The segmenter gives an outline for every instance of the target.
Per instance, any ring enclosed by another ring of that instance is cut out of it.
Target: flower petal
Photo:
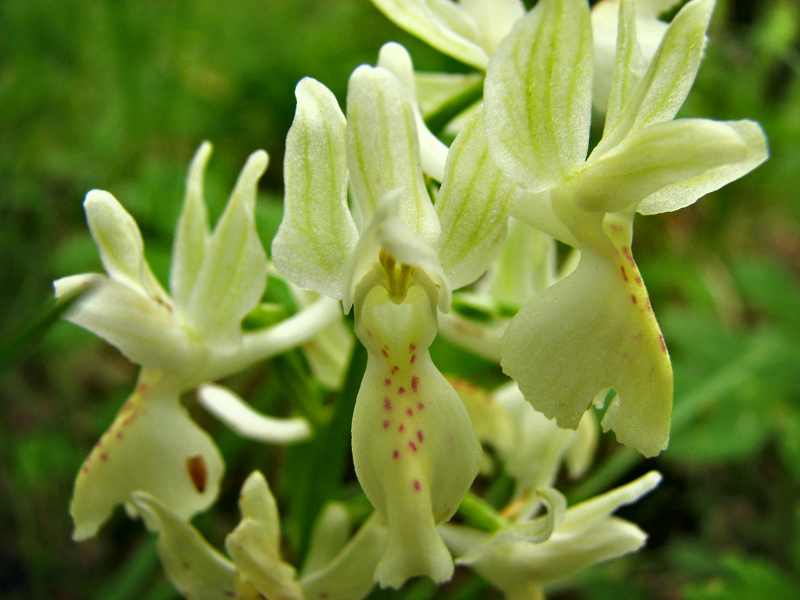
[[[498,48],[489,65],[485,87],[485,114],[489,145],[496,161],[506,174],[530,191],[540,191],[555,185],[577,169],[583,162],[587,151],[591,110],[592,45],[589,9],[585,0],[542,0],[519,22]]]
[[[192,159],[187,178],[185,198],[177,227],[173,248],[170,278],[170,288],[175,303],[185,310],[188,306],[191,293],[199,271],[205,258],[209,235],[208,215],[203,192],[205,170],[213,148],[209,142],[203,142]]]
[[[386,550],[377,566],[375,577],[380,585],[398,587],[411,576],[427,575],[436,582],[446,581],[452,575],[453,567],[450,555],[436,530],[436,525],[450,518],[465,495],[480,467],[481,449],[460,398],[431,361],[428,349],[436,333],[436,310],[428,293],[421,285],[413,284],[400,304],[390,301],[385,287],[377,286],[370,291],[361,305],[356,304],[356,333],[368,351],[368,363],[354,411],[352,438],[355,469],[362,487],[389,530]]]
[[[579,207],[590,212],[614,212],[636,208],[643,200],[647,201],[645,212],[652,213],[674,210],[690,204],[706,193],[713,191],[742,176],[767,159],[766,139],[759,125],[751,121],[722,122],[705,119],[682,119],[658,123],[632,133],[612,152],[588,161],[587,168],[580,176],[575,193]]]
[[[645,59],[640,45],[637,38],[637,27],[634,0],[621,0],[619,4],[618,17],[618,27],[616,21],[614,29],[617,35],[614,46],[613,70],[608,84],[610,89],[606,95],[608,105],[606,111],[605,130],[611,131],[622,109],[643,77],[646,67]],[[597,25],[597,7],[592,11],[593,26]],[[598,88],[597,80],[601,78],[596,66],[594,89]],[[595,57],[595,66],[599,60],[596,52]],[[598,41],[595,37],[595,48]]]
[[[132,502],[143,516],[148,527],[159,535],[156,546],[163,567],[167,577],[183,597],[195,600],[228,600],[233,597],[235,584],[235,569],[233,563],[212,547],[193,526],[175,514],[156,498],[143,492],[133,492]]]
[[[702,58],[706,32],[715,0],[691,0],[679,12],[669,26],[642,80],[621,111],[612,128],[604,133],[603,138],[594,150],[591,156],[598,157],[612,149],[631,133],[653,124],[673,119],[683,103],[693,84]]]
[[[299,286],[336,298],[342,297],[341,284],[347,262],[357,242],[358,234],[347,205],[347,174],[345,140],[345,119],[334,96],[324,85],[310,78],[304,78],[296,87],[297,107],[295,117],[287,138],[284,165],[284,176],[286,188],[284,217],[272,245],[272,257],[276,267],[283,275]]]
[[[378,65],[390,71],[401,81],[407,92],[409,101],[414,112],[416,127],[419,137],[420,155],[422,168],[425,173],[440,183],[443,179],[448,150],[447,146],[432,134],[423,120],[417,97],[413,65],[411,58],[406,49],[401,44],[390,42],[382,46],[379,54]]]
[[[398,195],[398,211],[401,220],[430,243],[434,242],[440,231],[438,220],[423,180],[414,112],[402,83],[389,71],[381,67],[362,65],[352,73],[348,87],[347,106],[347,154],[358,224],[361,230],[370,222],[380,201],[390,192]]]
[[[312,433],[309,423],[303,418],[280,419],[264,415],[253,409],[238,396],[228,389],[214,384],[204,384],[198,388],[197,395],[199,402],[209,411],[241,435],[250,439],[277,444],[285,444],[304,440],[309,438]]]
[[[479,45],[477,26],[460,8],[447,0],[372,0],[375,5],[389,18],[399,26],[442,52],[479,69],[485,69],[488,62],[487,52]]]
[[[331,501],[324,506],[314,524],[308,544],[308,550],[303,566],[303,580],[307,576],[323,569],[336,557],[345,546],[349,540],[352,523],[346,507],[342,502]]]
[[[268,598],[280,598],[286,600],[304,600],[302,591],[295,578],[295,569],[280,557],[280,532],[276,502],[262,474],[256,470],[247,479],[242,489],[240,500],[242,519],[237,527],[226,539],[225,545],[242,577],[255,587],[259,593]]]
[[[307,576],[302,577],[300,583],[306,599],[323,598],[329,600],[359,600],[367,595],[374,586],[375,567],[386,545],[386,530],[375,513],[370,517],[336,557],[323,568],[312,572]]]
[[[435,207],[439,215],[442,231],[437,243],[441,262],[451,286],[455,289],[473,282],[483,273],[498,250],[505,236],[509,211],[518,193],[516,184],[506,177],[499,168],[490,154],[486,139],[482,110],[478,110],[458,135],[450,148],[443,182]]]
[[[646,456],[658,454],[668,443],[672,396],[672,371],[666,347],[651,308],[643,282],[627,245],[603,249],[581,248],[581,261],[574,272],[533,299],[511,320],[503,340],[503,370],[517,381],[526,399],[548,418],[555,418],[560,427],[577,428],[580,419],[600,390],[610,387],[617,391],[621,402],[607,412],[604,422],[606,428],[613,428],[620,442],[633,447]],[[615,222],[612,227],[623,227]]]
[[[157,281],[145,259],[143,241],[138,226],[133,218],[110,193],[99,190],[92,190],[85,196],[84,207],[91,234],[97,244],[101,260],[106,271],[112,279],[121,282],[166,305],[170,304],[169,297]]]
[[[519,0],[459,0],[460,7],[469,14],[477,25],[480,45],[491,55],[516,22],[523,17],[526,11],[523,3]]]
[[[220,453],[209,436],[191,419],[175,394],[159,394],[150,379],[154,374],[144,369],[136,389],[121,409],[113,423],[100,439],[82,466],[76,481],[70,509],[75,524],[74,539],[82,540],[92,536],[109,516],[116,505],[125,503],[130,513],[136,512],[130,501],[132,492],[141,491],[156,497],[180,519],[187,520],[210,505],[216,498],[224,467]]]
[[[195,326],[210,339],[219,343],[230,342],[240,335],[242,318],[260,301],[266,285],[266,255],[257,233],[254,216],[257,184],[267,165],[268,159],[266,152],[258,151],[250,156],[240,175],[230,199],[208,242],[206,255],[193,287],[187,311]]]
[[[185,329],[180,323],[179,318],[168,305],[158,303],[144,294],[141,287],[132,288],[125,283],[98,275],[78,275],[60,279],[55,282],[56,296],[60,297],[79,287],[92,284],[92,289],[67,312],[64,318],[98,335],[116,347],[133,363],[161,370],[173,369],[191,359],[196,350]]]

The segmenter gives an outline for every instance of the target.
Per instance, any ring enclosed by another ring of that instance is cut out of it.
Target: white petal
[[[228,389],[214,384],[206,384],[198,387],[197,394],[199,402],[210,412],[242,436],[259,441],[278,444],[283,444],[305,440],[311,436],[311,428],[307,421],[302,418],[281,419],[267,416],[255,411],[238,396]]]
[[[692,0],[681,9],[668,28],[654,57],[644,77],[620,113],[613,127],[604,134],[603,138],[591,155],[597,157],[611,150],[629,134],[652,124],[673,119],[690,91],[700,64],[705,43],[705,36],[715,0]]]
[[[296,87],[297,108],[293,123],[287,138],[284,163],[285,195],[285,212],[278,232],[272,244],[272,258],[277,269],[295,284],[337,298],[341,297],[341,284],[346,264],[355,246],[358,235],[347,205],[347,174],[345,140],[345,119],[334,96],[323,84],[305,77]]]
[[[437,243],[441,262],[451,286],[455,289],[473,282],[483,273],[498,250],[505,236],[509,211],[518,193],[518,186],[502,173],[490,154],[485,134],[482,110],[478,110],[456,138],[449,152],[444,180],[435,207],[441,220],[442,232]]]
[[[629,135],[613,152],[589,161],[579,180],[576,191],[579,206],[585,210],[595,212],[615,212],[635,208],[644,200],[649,198],[645,212],[651,213],[677,209],[692,203],[704,194],[717,189],[747,173],[767,158],[766,141],[761,127],[752,121],[724,122],[701,119],[683,119],[654,124]]]
[[[235,583],[234,579],[235,569],[233,563],[212,547],[208,543],[195,528],[170,510],[156,498],[143,492],[133,492],[132,501],[144,518],[149,528],[159,534],[156,546],[163,567],[167,577],[183,597],[195,600],[229,600],[234,594]]]
[[[490,62],[485,85],[485,115],[489,144],[499,167],[527,190],[540,191],[555,185],[577,169],[584,161],[587,150],[591,112],[592,47],[589,9],[585,0],[542,0],[514,28],[500,45]]]
[[[84,206],[90,231],[97,245],[103,265],[110,277],[153,298],[157,298],[165,305],[171,303],[169,297],[157,281],[145,259],[143,242],[139,228],[134,219],[110,193],[99,190],[92,190],[86,195]]]
[[[193,157],[187,178],[184,203],[178,223],[173,248],[170,278],[170,287],[175,303],[185,310],[188,306],[191,292],[202,264],[205,258],[209,234],[208,219],[203,190],[205,170],[213,148],[209,142],[204,142]]]
[[[324,506],[314,524],[308,543],[308,549],[303,566],[303,579],[325,568],[340,552],[346,545],[350,537],[352,523],[346,507],[341,502],[331,501]]]
[[[180,318],[168,305],[159,303],[144,295],[141,287],[133,288],[124,283],[98,275],[89,277],[82,275],[56,281],[56,293],[58,297],[70,291],[86,285],[93,285],[92,289],[67,312],[64,318],[98,335],[116,347],[133,363],[161,370],[173,369],[196,357],[199,348],[191,339]]]
[[[90,453],[77,477],[70,508],[75,525],[74,538],[80,540],[93,536],[117,505],[125,503],[127,508],[136,513],[130,501],[132,492],[141,491],[153,495],[181,519],[186,520],[211,505],[217,496],[224,467],[220,453],[209,436],[191,419],[175,394],[160,395],[153,390],[144,370],[136,391],[123,406],[113,423]]]
[[[423,180],[414,112],[403,85],[392,73],[381,67],[362,65],[352,73],[348,87],[347,106],[347,141],[348,163],[354,198],[354,205],[358,210],[360,227],[363,236],[363,228],[373,217],[379,203],[389,192],[398,195],[398,216],[409,227],[431,243],[435,241],[440,229],[438,220]]]
[[[370,517],[336,557],[323,568],[302,577],[300,582],[306,599],[323,598],[329,600],[359,600],[367,595],[374,586],[375,567],[386,545],[387,532],[375,513]]]
[[[620,0],[619,5],[619,22],[617,37],[615,45],[615,59],[610,84],[610,90],[607,96],[608,100],[608,106],[606,111],[605,130],[611,131],[621,111],[626,105],[630,97],[643,77],[646,66],[640,45],[637,39],[637,30],[636,15],[634,11],[634,0]],[[593,10],[593,25],[597,13]],[[596,69],[594,78],[598,79],[599,75]],[[595,62],[597,65],[598,59],[596,54]],[[594,89],[597,90],[597,82]]]
[[[222,343],[234,340],[241,334],[240,324],[245,315],[260,301],[266,285],[266,255],[257,233],[254,213],[258,181],[266,168],[269,159],[264,151],[258,151],[251,155],[241,173],[230,199],[209,240],[205,258],[196,278],[187,311],[196,327],[212,340]]]
[[[482,47],[491,55],[516,22],[525,15],[525,8],[521,0],[460,0],[459,4],[467,13],[471,15],[478,27],[479,40]]]
[[[423,171],[437,181],[442,182],[448,150],[447,146],[432,134],[423,120],[417,96],[413,65],[409,54],[403,46],[394,42],[390,42],[383,45],[379,53],[378,66],[385,68],[390,71],[400,80],[407,91],[409,101],[413,109],[419,140],[421,162]]]
[[[461,61],[484,70],[488,60],[487,52],[479,46],[477,27],[458,6],[447,0],[372,0],[375,5],[399,26],[441,51]]]

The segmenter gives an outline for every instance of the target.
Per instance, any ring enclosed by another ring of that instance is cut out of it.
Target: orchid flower
[[[256,600],[266,598],[286,600],[359,600],[367,595],[374,585],[373,571],[386,541],[386,531],[374,516],[367,520],[355,535],[349,539],[350,521],[346,510],[339,504],[330,504],[322,512],[314,528],[305,569],[299,577],[293,566],[283,560],[280,550],[280,526],[276,502],[263,475],[257,471],[250,475],[243,486],[239,501],[242,518],[235,530],[227,536],[225,544],[230,559],[212,547],[193,526],[172,511],[160,500],[143,492],[135,492],[132,499],[149,529],[159,534],[156,548],[168,578],[187,600]]]
[[[590,11],[584,0],[541,0],[499,46],[488,68],[485,93],[486,131],[492,153],[501,169],[528,192],[525,198],[516,202],[511,214],[581,251],[577,270],[527,303],[507,327],[502,344],[503,366],[535,408],[565,428],[575,428],[597,394],[612,387],[617,393],[602,421],[604,428],[614,430],[619,441],[652,457],[668,444],[672,394],[672,375],[668,352],[631,250],[633,213],[651,214],[679,209],[749,172],[767,158],[766,140],[759,125],[750,121],[721,122],[705,119],[672,120],[689,92],[699,66],[714,0],[692,0],[682,8],[667,29],[647,71],[641,76],[634,67],[640,55],[633,1],[622,0],[615,70],[603,137],[588,158],[593,59]]]
[[[134,220],[110,193],[95,190],[88,193],[84,205],[90,230],[98,246],[107,275],[89,274],[66,277],[55,282],[56,296],[67,295],[84,286],[92,287],[66,318],[108,340],[130,360],[142,367],[136,388],[82,466],[75,484],[71,507],[77,541],[94,535],[117,504],[124,504],[131,515],[136,512],[129,498],[138,489],[157,497],[184,520],[209,506],[215,500],[223,470],[222,456],[209,436],[190,419],[178,396],[204,382],[223,377],[305,342],[339,317],[335,302],[324,299],[271,328],[244,334],[240,321],[259,303],[266,285],[267,258],[256,231],[254,215],[257,182],[267,166],[267,155],[262,150],[251,155],[240,176],[227,207],[212,234],[209,230],[203,195],[203,174],[212,148],[205,142],[195,155],[189,171],[186,196],[177,231],[170,276],[171,297],[160,285],[145,259],[141,234]],[[310,431],[292,421],[279,437],[283,440],[307,437]]]
[[[489,533],[462,526],[446,524],[439,527],[448,545],[458,557],[457,563],[468,566],[505,593],[507,600],[539,600],[544,598],[543,588],[547,583],[563,579],[590,565],[637,551],[644,545],[647,535],[633,523],[611,515],[620,507],[635,502],[658,485],[662,477],[656,472],[652,471],[633,482],[564,510],[564,506],[556,506],[545,496],[541,496],[548,507],[547,513],[530,522],[531,506],[527,506],[515,519],[496,532]]]
[[[464,129],[449,150],[435,207],[424,182],[417,119],[407,85],[385,66],[357,68],[349,79],[346,120],[330,90],[308,77],[297,85],[297,112],[288,136],[285,163],[285,215],[272,247],[276,269],[295,284],[342,300],[345,312],[354,309],[356,335],[368,350],[368,362],[355,407],[352,429],[353,462],[361,485],[388,529],[388,544],[374,575],[382,586],[398,587],[410,576],[427,575],[438,583],[451,577],[453,561],[435,527],[452,516],[479,469],[481,450],[460,399],[432,362],[428,350],[437,332],[437,310],[448,311],[452,289],[468,284],[481,275],[503,236],[514,187],[501,173],[488,154],[480,112]],[[350,208],[347,201],[348,179],[352,192]]]

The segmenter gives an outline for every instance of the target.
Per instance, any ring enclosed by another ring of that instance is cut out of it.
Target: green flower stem
[[[462,517],[467,524],[483,531],[494,532],[500,529],[508,524],[507,520],[500,515],[489,503],[469,491],[462,501],[456,513]]]

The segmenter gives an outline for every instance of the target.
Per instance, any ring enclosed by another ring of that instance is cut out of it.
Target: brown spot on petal
[[[411,378],[411,386],[413,391],[416,392],[418,391],[419,377],[415,376]]]
[[[659,339],[662,351],[665,353],[667,353],[667,348],[662,334],[659,334]]]
[[[408,443],[409,447],[412,451],[413,452],[417,452],[417,447],[415,443],[413,441],[409,441]]]
[[[621,272],[622,274],[623,280],[627,282],[628,280],[624,265],[620,265]]]
[[[199,493],[203,493],[206,488],[208,475],[206,463],[201,455],[197,455],[187,459],[186,463],[186,467],[193,485],[198,492]]]
[[[421,485],[418,479],[415,479],[413,483],[413,487],[415,491],[420,491],[421,489]]]
[[[417,437],[419,442],[422,443],[424,439],[423,434],[421,430],[418,430],[417,433]]]
[[[637,304],[637,299],[635,295],[633,294],[631,294],[631,300],[633,304]]]
[[[392,455],[394,460],[399,458],[399,452],[398,450],[394,450]]]
[[[389,397],[384,397],[383,402],[383,406],[385,410],[391,410],[392,406],[391,401]]]
[[[399,387],[397,391],[399,395],[400,394],[404,394],[405,392],[405,388],[403,387]]]

